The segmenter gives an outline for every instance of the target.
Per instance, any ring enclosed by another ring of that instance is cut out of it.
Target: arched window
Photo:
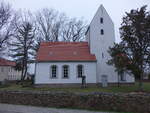
[[[57,66],[56,65],[52,65],[51,68],[51,78],[57,78]]]
[[[64,65],[63,68],[63,78],[69,78],[69,66],[68,65]]]
[[[83,76],[83,65],[78,65],[77,68],[77,73],[79,78]]]
[[[101,29],[101,35],[104,35],[104,31],[105,30]]]

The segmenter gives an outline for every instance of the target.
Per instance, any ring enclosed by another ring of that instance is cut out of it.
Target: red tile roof
[[[0,59],[0,66],[15,66],[17,64],[15,62],[1,58]]]
[[[90,53],[90,49],[87,42],[42,42],[40,45],[39,51],[38,51],[36,60],[39,61],[96,61],[96,57]]]

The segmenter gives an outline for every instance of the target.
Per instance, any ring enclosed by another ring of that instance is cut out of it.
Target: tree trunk
[[[25,68],[22,68],[21,77],[21,81],[23,81],[24,69]]]
[[[25,69],[23,77],[23,79],[24,81],[27,73],[27,64],[25,64]]]
[[[24,76],[26,65],[25,67],[26,63],[25,65],[25,60],[23,58],[23,62],[22,65],[23,65],[22,69],[21,82],[25,81],[24,80]]]
[[[144,72],[143,68],[143,64],[142,61],[140,66],[141,70],[140,74],[139,87],[139,91],[143,91],[143,78]]]
[[[120,76],[118,72],[118,87],[120,87],[120,85],[119,76]]]
[[[139,91],[143,91],[143,80],[142,82],[143,78],[143,74],[140,75],[139,86]]]
[[[21,83],[24,79],[23,80],[24,73],[24,69],[25,65],[24,67],[24,62],[23,60],[22,67],[23,65],[22,69],[21,78]]]

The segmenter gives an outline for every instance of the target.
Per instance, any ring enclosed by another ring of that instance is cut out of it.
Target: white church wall
[[[35,84],[56,84],[73,83],[81,83],[81,81],[82,79],[77,77],[77,66],[81,64],[82,65],[84,66],[84,74],[82,74],[86,76],[86,83],[96,83],[96,62],[53,62],[50,63],[37,63],[36,65],[36,69]],[[50,68],[52,65],[56,65],[57,67],[57,77],[56,79],[52,79],[50,76]],[[68,65],[69,67],[69,77],[68,79],[64,79],[63,76],[63,71],[62,69],[63,65]]]

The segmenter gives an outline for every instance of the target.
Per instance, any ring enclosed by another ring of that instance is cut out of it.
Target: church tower
[[[97,83],[101,83],[103,81],[103,77],[106,77],[104,78],[107,82],[112,83],[116,82],[117,77],[118,78],[114,68],[115,67],[107,65],[107,62],[110,58],[110,56],[108,52],[109,47],[113,46],[113,45],[115,41],[114,25],[110,17],[107,12],[103,6],[104,5],[101,5],[95,15],[89,26],[89,27],[86,33],[86,38],[89,44],[90,48],[90,52],[93,54],[95,54],[97,61]]]

